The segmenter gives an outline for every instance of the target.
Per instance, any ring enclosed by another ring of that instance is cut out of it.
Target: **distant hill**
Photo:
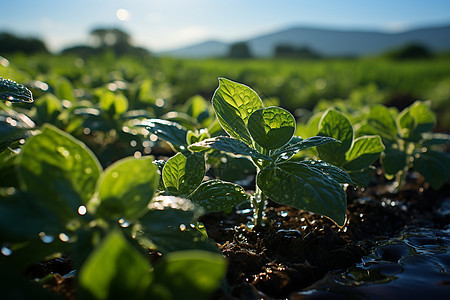
[[[450,49],[450,26],[422,28],[395,33],[376,31],[339,30],[315,28],[309,27],[295,27],[252,38],[246,41],[254,55],[258,57],[268,57],[273,55],[274,48],[278,45],[282,44],[300,47],[307,47],[324,56],[361,56],[377,54],[391,49],[413,43],[422,44],[432,51],[441,51]],[[202,43],[159,53],[177,57],[189,57],[193,58],[206,57],[215,57],[227,55],[230,44],[218,41],[207,41]]]

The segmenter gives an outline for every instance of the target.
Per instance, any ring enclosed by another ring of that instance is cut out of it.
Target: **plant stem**
[[[267,200],[266,197],[259,188],[257,185],[256,188],[255,192],[253,196],[252,203],[254,211],[255,226],[262,226],[263,216],[264,218],[264,212]]]

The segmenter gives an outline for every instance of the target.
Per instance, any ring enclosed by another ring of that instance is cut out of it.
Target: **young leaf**
[[[309,211],[326,216],[340,226],[345,225],[346,215],[346,196],[340,184],[329,176],[320,171],[305,164],[293,162],[287,162],[274,167],[264,168],[259,174],[257,178],[257,183],[260,189],[274,202],[292,207]]]
[[[252,140],[250,134],[247,129],[248,120],[251,114],[256,110],[262,107],[262,102],[257,93],[247,86],[232,81],[224,78],[219,78],[219,86],[213,95],[212,104],[220,124],[225,131],[231,136],[244,142],[249,145],[252,145]]]
[[[366,124],[362,125],[360,129],[356,132],[358,136],[369,135],[379,135],[382,139],[385,144],[390,144],[396,142],[398,133],[395,118],[397,114],[393,112],[393,110],[388,108],[383,105],[376,105],[371,108]]]
[[[81,142],[51,125],[44,125],[40,134],[32,137],[25,143],[20,155],[18,165],[18,175],[22,188],[33,195],[41,205],[67,221],[76,216],[79,206],[86,205],[95,192],[95,186],[101,170],[100,164],[92,152]]]
[[[445,152],[440,152],[429,150],[417,156],[414,162],[414,167],[416,171],[423,175],[426,181],[430,183],[431,187],[436,190],[440,189],[450,177],[450,154]]]
[[[417,141],[421,138],[421,134],[432,130],[434,126],[436,121],[435,116],[426,103],[420,101],[416,101],[410,106],[402,111],[399,115],[397,120],[399,125],[402,136],[407,139],[411,139]]]
[[[165,140],[170,143],[175,147],[183,149],[187,143],[186,139],[187,133],[187,129],[186,129],[177,123],[164,120],[156,119],[150,119],[142,122],[139,126],[144,127],[152,133],[156,135],[160,138]]]
[[[334,110],[329,109],[323,116],[319,125],[319,136],[328,136],[340,141],[342,143],[331,143],[324,145],[318,146],[317,149],[319,153],[319,157],[324,160],[338,166],[342,166],[345,161],[345,157],[346,153],[350,148],[353,141],[353,128],[349,120],[342,114]]]
[[[145,299],[147,291],[153,278],[150,272],[151,267],[147,259],[132,246],[127,241],[119,230],[112,231],[90,255],[82,266],[79,273],[78,280],[80,288],[80,298],[85,299]]]
[[[132,219],[137,218],[146,212],[146,208],[158,186],[159,180],[159,175],[157,171],[157,167],[153,162],[153,157],[146,156],[138,159],[134,158],[126,158],[116,162],[107,168],[102,175],[97,186],[99,201],[98,213],[109,219],[121,219],[119,218]]]
[[[4,79],[0,77],[0,99],[12,102],[21,102],[30,103],[34,102],[31,91],[23,85],[9,79]]]
[[[189,197],[190,200],[204,208],[208,212],[215,212],[226,211],[231,209],[238,204],[243,202],[248,201],[249,197],[241,186],[236,184],[219,180],[211,180],[205,182],[198,187]]]
[[[385,175],[387,178],[391,178],[399,171],[403,170],[407,164],[406,159],[407,161],[407,156],[405,152],[399,150],[392,147],[386,147],[384,154],[381,158],[382,164],[384,171]]]
[[[204,154],[198,153],[187,153],[186,156],[181,153],[177,153],[176,155],[170,158],[164,166],[162,176],[165,187],[172,195],[188,195],[200,185],[203,180],[206,171]]]
[[[247,126],[251,135],[256,142],[258,144],[265,149],[277,149],[283,146],[290,141],[295,131],[295,120],[291,113],[288,111],[279,107],[269,107],[267,108],[262,108],[255,111],[249,117]]]
[[[163,288],[165,296],[169,299],[204,300],[210,299],[212,293],[219,288],[222,279],[225,275],[226,271],[226,262],[222,255],[205,251],[197,250],[190,250],[188,251],[180,251],[167,254],[161,262],[161,263],[155,266],[154,277],[155,275],[155,285],[151,285],[156,288],[156,284],[161,288]],[[152,299],[156,299],[155,294]]]
[[[368,167],[377,160],[385,148],[381,141],[380,136],[363,136],[355,139],[351,148],[346,154],[346,162],[343,167],[347,170],[357,170],[364,169]]]
[[[220,136],[201,141],[193,144],[188,147],[189,150],[194,151],[202,151],[211,149],[215,149],[221,151],[232,153],[238,155],[249,156],[256,159],[271,160],[271,158],[265,155],[261,154],[240,140],[234,138],[228,137]]]
[[[142,227],[142,235],[137,238],[142,242],[145,239],[149,240],[154,248],[163,253],[182,250],[195,249],[201,249],[213,251],[217,251],[216,246],[208,239],[199,232],[196,228],[192,228],[190,224],[195,224],[204,210],[194,205],[190,200],[172,196],[158,196],[153,199],[149,206],[149,211],[143,216],[139,220]]]

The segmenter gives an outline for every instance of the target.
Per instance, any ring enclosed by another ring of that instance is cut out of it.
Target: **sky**
[[[337,29],[378,30],[396,32],[417,27],[446,25],[450,24],[450,0],[379,0],[375,1],[355,0],[271,0],[228,0],[224,1],[208,0],[80,0],[73,1],[25,0],[5,1],[1,3],[0,20],[0,32],[10,32],[20,36],[42,38],[51,50],[56,52],[71,46],[88,43],[89,32],[96,28],[120,28],[132,37],[133,44],[144,47],[155,52],[173,49],[212,39],[227,42],[237,42],[256,36],[295,26],[304,26]]]

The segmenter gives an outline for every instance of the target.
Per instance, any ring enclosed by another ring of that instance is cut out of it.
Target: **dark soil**
[[[450,214],[439,214],[441,202],[449,197],[450,184],[446,185],[438,191],[433,191],[420,177],[410,178],[407,185],[399,193],[389,192],[393,184],[380,179],[364,190],[347,189],[348,206],[346,226],[340,228],[327,218],[269,202],[266,212],[266,226],[250,228],[245,224],[251,224],[251,212],[243,210],[228,214],[220,213],[204,215],[201,220],[204,223],[210,237],[217,242],[219,248],[228,260],[227,286],[214,295],[213,299],[272,299],[287,298],[292,293],[301,291],[322,279],[331,271],[345,270],[358,261],[372,249],[377,241],[393,236],[409,226],[424,225],[440,228],[450,223]],[[47,274],[56,274],[43,286],[62,295],[67,299],[75,299],[76,289],[74,277],[64,278],[58,274],[66,274],[72,269],[70,257],[41,263],[34,266],[29,270],[31,278],[41,278]],[[385,253],[387,261],[393,261],[398,254],[395,250]]]

